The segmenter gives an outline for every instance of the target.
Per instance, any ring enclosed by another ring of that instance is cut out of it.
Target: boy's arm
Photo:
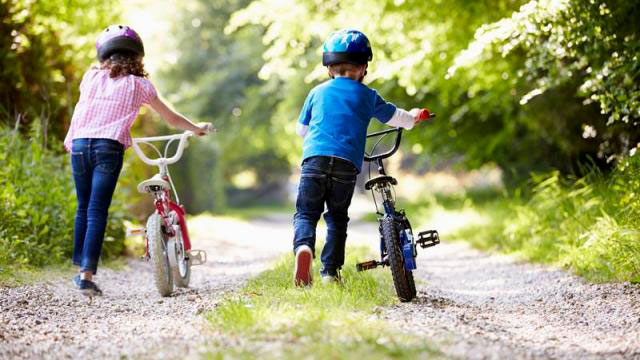
[[[404,128],[408,130],[412,128],[418,121],[418,115],[421,109],[413,109],[410,111],[398,108],[393,104],[386,101],[376,92],[375,95],[376,96],[375,101],[374,116],[382,122],[390,126]]]
[[[305,100],[305,102],[301,111],[296,128],[296,132],[300,137],[305,137],[308,132],[309,125],[311,117],[311,111],[312,105],[311,107],[312,95],[314,93],[310,93]]]
[[[386,124],[390,126],[399,127],[405,128],[405,129],[409,130],[413,128],[415,124],[419,122],[418,116],[420,112],[420,109],[415,108],[410,111],[405,110],[400,108],[397,108],[394,114],[390,120]]]

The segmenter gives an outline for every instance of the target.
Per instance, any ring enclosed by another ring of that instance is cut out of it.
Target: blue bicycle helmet
[[[344,29],[339,31],[332,33],[328,39],[324,42],[323,51],[323,65],[327,66],[340,63],[350,63],[358,65],[365,64],[372,59],[372,51],[370,43],[368,39],[362,32],[351,29]]]

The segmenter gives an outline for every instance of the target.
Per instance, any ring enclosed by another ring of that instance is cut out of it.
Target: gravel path
[[[640,286],[627,284],[589,284],[564,271],[543,266],[521,263],[508,256],[491,255],[474,250],[463,244],[444,244],[422,251],[418,258],[418,299],[411,303],[380,309],[378,316],[391,322],[408,332],[430,339],[449,357],[471,359],[502,359],[506,358],[565,359],[640,359]],[[229,292],[239,287],[248,278],[268,267],[274,258],[290,251],[291,218],[283,215],[247,222],[222,218],[198,217],[190,220],[190,233],[195,234],[193,243],[209,252],[209,263],[194,269],[191,288],[179,291],[172,297],[160,298],[153,287],[149,264],[133,259],[125,271],[101,269],[97,280],[106,293],[90,303],[73,289],[70,278],[11,289],[0,288],[0,358],[122,358],[197,358],[206,351],[215,335],[208,330],[203,312],[214,307]],[[349,244],[368,244],[377,250],[377,225],[354,221],[350,227]]]
[[[628,284],[590,284],[564,271],[543,266],[521,263],[508,256],[487,254],[471,249],[464,244],[443,244],[422,252],[418,259],[418,299],[411,303],[398,305],[382,311],[380,316],[401,326],[404,330],[431,338],[448,356],[469,359],[498,359],[513,358],[536,359],[640,359],[640,286]]]
[[[161,298],[154,287],[150,264],[139,260],[131,260],[126,271],[116,271],[100,268],[96,280],[103,290],[105,295],[90,302],[75,290],[70,278],[15,288],[0,288],[0,359],[118,358],[129,357],[144,359],[171,358],[198,358],[206,349],[214,334],[209,332],[203,312],[213,308],[228,292],[240,287],[245,280],[270,266],[273,259],[290,248],[290,230],[283,219],[270,220],[264,219],[248,223],[236,220],[214,218],[203,216],[190,220],[189,224],[194,246],[208,251],[209,261],[204,265],[193,268],[191,288],[178,290],[172,297]],[[268,243],[255,236],[259,233],[270,239],[281,239]]]

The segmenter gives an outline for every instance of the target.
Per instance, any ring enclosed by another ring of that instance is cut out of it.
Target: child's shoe
[[[313,256],[312,251],[310,247],[306,245],[302,245],[297,248],[295,258],[294,281],[296,286],[309,286],[312,282],[312,270]]]
[[[91,297],[96,296],[102,296],[102,292],[101,290],[93,281],[80,279],[78,287],[81,292],[83,295]],[[75,282],[75,277],[74,280]]]
[[[339,276],[325,275],[321,275],[321,280],[323,284],[341,283],[341,279]]]
[[[341,283],[342,281],[339,271],[333,271],[335,272],[329,271],[325,271],[324,268],[322,272],[321,270],[321,280],[323,284]]]
[[[80,274],[77,274],[77,275],[73,277],[73,282],[76,288],[80,289],[80,280],[81,282]]]

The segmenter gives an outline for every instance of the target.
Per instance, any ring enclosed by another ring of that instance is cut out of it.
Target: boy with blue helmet
[[[321,274],[323,282],[334,282],[339,280],[339,272],[344,262],[344,253],[348,218],[348,210],[354,190],[357,175],[360,171],[363,163],[367,129],[372,116],[388,125],[410,129],[420,120],[418,116],[420,109],[412,109],[410,113],[386,101],[375,91],[361,83],[367,72],[368,62],[372,60],[372,48],[367,38],[361,31],[347,29],[332,33],[324,44],[323,65],[328,67],[330,79],[311,90],[304,103],[297,126],[297,133],[304,138],[302,167],[294,220],[294,239],[293,243],[295,258],[294,283],[299,286],[309,285],[312,281],[311,269],[315,248],[316,225],[326,205],[327,209],[324,218],[328,228],[326,242],[321,255],[322,265]]]

